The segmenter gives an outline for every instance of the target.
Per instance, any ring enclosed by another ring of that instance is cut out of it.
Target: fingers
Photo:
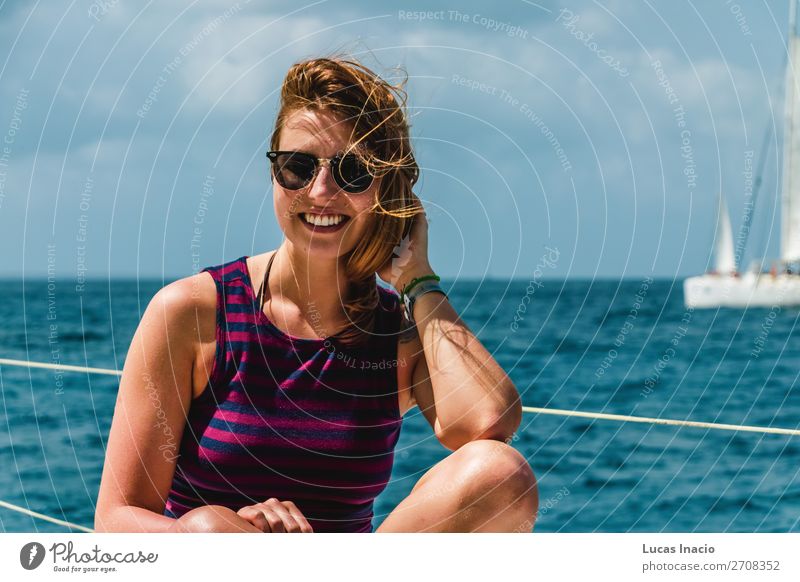
[[[264,505],[266,506],[262,511],[268,523],[271,533],[285,533],[285,529],[280,515],[273,508],[266,504]]]
[[[295,520],[281,502],[274,498],[271,498],[264,504],[270,508],[272,516],[270,523],[272,527],[272,533],[299,533],[300,529]]]
[[[265,533],[313,533],[313,528],[292,501],[281,502],[273,497],[264,502],[242,508],[236,513]]]
[[[310,524],[293,502],[289,501],[283,502],[284,506],[288,509],[289,513],[293,516],[295,521],[298,525],[301,533],[313,533],[313,529]]]
[[[263,510],[257,506],[246,506],[237,511],[237,515],[248,521],[261,531],[265,533],[271,533],[271,527]]]

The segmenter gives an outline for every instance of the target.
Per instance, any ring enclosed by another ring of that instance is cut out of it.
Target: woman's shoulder
[[[162,296],[161,302],[165,304],[165,312],[169,314],[173,324],[168,324],[170,339],[185,344],[193,345],[192,398],[198,398],[208,381],[208,370],[212,370],[216,353],[218,295],[216,283],[209,272],[203,271],[177,280],[163,287],[157,294]]]
[[[190,311],[194,314],[200,311],[216,311],[217,299],[217,289],[212,275],[206,271],[202,271],[195,274],[178,279],[162,287],[157,293],[162,300],[166,300],[173,308],[183,311]]]

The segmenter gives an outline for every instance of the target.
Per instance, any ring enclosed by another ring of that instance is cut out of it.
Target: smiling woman
[[[402,85],[392,86],[360,63],[338,57],[297,62],[287,73],[268,155],[274,189],[274,211],[285,240],[276,250],[232,260],[166,286],[151,301],[136,332],[126,360],[110,434],[95,520],[97,531],[208,532],[372,532],[373,502],[389,481],[403,414],[417,404],[441,443],[455,452],[426,471],[407,498],[385,519],[378,531],[531,531],[538,502],[535,478],[526,460],[508,444],[519,424],[521,411],[517,388],[452,308],[428,260],[427,223],[420,199],[411,191],[419,173],[410,145]],[[376,274],[401,294],[378,285]]]

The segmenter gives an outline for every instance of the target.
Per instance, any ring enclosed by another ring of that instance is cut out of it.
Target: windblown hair
[[[393,257],[393,253],[409,234],[415,215],[423,211],[411,190],[419,176],[419,169],[412,151],[405,108],[407,95],[404,89],[407,77],[397,84],[390,84],[361,63],[334,55],[329,58],[316,58],[296,63],[289,70],[282,85],[280,106],[271,138],[271,149],[278,150],[281,131],[289,116],[301,109],[332,113],[352,127],[348,151],[358,155],[374,175],[382,177],[370,211],[376,215],[368,230],[346,257],[346,276],[349,282],[347,296],[342,298],[350,325],[332,336],[345,345],[356,345],[368,340],[374,330],[376,310],[380,307],[375,275],[378,269]]]

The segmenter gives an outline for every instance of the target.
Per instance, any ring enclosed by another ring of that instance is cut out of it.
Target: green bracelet
[[[430,275],[426,275],[412,279],[408,284],[403,287],[400,294],[401,302],[405,295],[417,284],[423,281],[428,280],[433,280],[440,281],[441,279],[438,275],[432,274]]]

